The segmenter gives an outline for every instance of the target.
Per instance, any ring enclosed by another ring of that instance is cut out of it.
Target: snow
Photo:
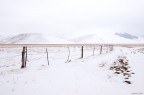
[[[18,47],[19,48],[0,48],[0,94],[3,95],[60,95],[131,95],[135,94],[142,95],[144,94],[144,84],[143,79],[144,81],[143,70],[144,66],[143,61],[144,55],[144,51],[143,47],[137,47],[133,48],[127,47],[114,47],[113,51],[107,51],[107,47],[104,49],[102,54],[98,54],[100,53],[100,47],[96,47],[95,54],[93,57],[93,47],[84,47],[84,58],[80,59],[81,52],[79,47],[70,47],[71,52],[70,57],[71,62],[66,62],[68,54],[68,47],[47,47],[49,54],[49,58],[50,64],[48,67],[46,56],[45,47],[41,47],[37,48],[34,47],[28,48],[28,57],[27,68],[21,70],[21,52],[22,48]],[[132,82],[132,84],[127,84],[123,82],[124,80],[122,75],[118,75],[108,68],[113,64],[113,62],[117,60],[119,56],[126,56],[127,60],[129,60],[129,65],[132,67],[130,68],[134,73],[130,79]],[[103,67],[99,66],[104,63]]]
[[[97,33],[92,33],[91,35],[91,33],[84,35],[80,35],[76,34],[74,37],[74,34],[70,34],[66,36],[66,35],[63,34],[63,37],[57,35],[56,37],[51,35],[39,33],[27,33],[21,34],[14,36],[3,39],[0,40],[0,43],[3,44],[96,44],[100,43],[111,44],[139,44],[137,43],[142,44],[144,41],[144,39],[140,36],[139,38],[137,35],[138,39],[131,39],[122,37],[118,35],[117,36],[115,32],[107,32],[109,33],[105,32],[106,33],[100,32],[95,32]],[[71,37],[72,35],[72,39]]]
[[[2,40],[8,37],[1,35],[0,36],[0,40]]]
[[[56,44],[67,43],[68,44],[73,42],[67,41],[63,39],[58,38],[44,34],[38,33],[23,33],[25,34],[21,34],[14,36],[10,37],[0,41],[0,43],[5,44]]]
[[[80,37],[76,39],[73,39],[73,41],[80,44],[81,43],[89,43],[90,44],[103,43],[118,44],[127,44],[130,43],[128,44],[132,43],[130,44],[135,43],[143,43],[144,39],[139,40],[137,39],[129,39],[122,37],[121,37],[114,32],[106,33],[105,34],[100,32],[92,34],[91,34]]]

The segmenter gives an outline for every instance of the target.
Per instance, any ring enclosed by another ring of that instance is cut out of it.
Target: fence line
[[[65,63],[66,61],[70,62],[72,60],[71,57],[85,58],[84,57],[91,54],[93,56],[97,54],[101,54],[110,52],[111,50],[112,48],[113,50],[113,46],[107,45],[109,46],[94,46],[92,47],[91,45],[91,48],[86,46],[84,46],[80,48],[80,47],[75,49],[75,47],[62,47],[58,48],[56,47],[52,47],[48,48],[48,47],[44,47],[42,49],[42,47],[37,49],[37,46],[36,48],[32,48],[26,47],[28,48],[27,52],[26,59],[24,59],[25,61],[22,62],[26,62],[27,59],[28,62],[32,61],[39,60],[43,58],[47,59],[49,65],[49,59],[47,58],[50,58],[50,60],[53,59],[65,59]],[[15,58],[19,56],[21,58],[22,55],[20,54],[18,55],[16,55],[8,57],[4,57],[0,58],[0,60],[5,59],[11,58]],[[64,54],[65,54],[65,58],[63,57],[58,57],[57,55],[61,54],[59,55]],[[44,50],[47,48],[47,50],[49,54],[49,56],[47,56],[47,52]],[[4,53],[8,49],[4,50],[4,47],[2,52]],[[42,54],[42,55],[40,58],[39,55]],[[86,52],[92,52],[90,53],[86,54],[88,53]],[[36,58],[33,58],[34,55]],[[38,56],[37,58],[36,56],[37,54]],[[18,60],[22,60],[22,59],[20,59]],[[79,53],[77,54],[74,53]],[[8,53],[7,51],[6,53]],[[22,48],[21,49],[22,51]]]

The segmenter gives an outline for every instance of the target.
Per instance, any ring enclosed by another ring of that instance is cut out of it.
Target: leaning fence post
[[[48,66],[49,64],[49,60],[48,51],[46,47],[47,58]]]
[[[68,46],[68,53],[69,51],[68,57],[66,63],[71,61],[70,59],[69,61],[70,54],[70,50]]]

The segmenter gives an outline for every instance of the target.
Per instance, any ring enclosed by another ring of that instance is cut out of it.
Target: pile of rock
[[[131,80],[130,82],[130,77],[132,77],[132,74],[135,74],[131,72],[133,71],[129,69],[132,67],[129,66],[128,61],[125,56],[119,56],[117,60],[114,62],[110,68],[110,70],[113,70],[114,72],[114,74],[122,74],[124,77],[124,82],[128,84],[132,84]]]

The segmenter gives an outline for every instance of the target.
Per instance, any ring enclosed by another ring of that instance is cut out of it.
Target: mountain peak
[[[138,37],[127,33],[116,33],[114,34],[124,38],[131,39],[138,39]]]

